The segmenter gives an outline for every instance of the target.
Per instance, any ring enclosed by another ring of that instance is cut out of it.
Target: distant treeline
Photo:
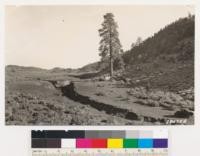
[[[143,63],[150,61],[162,60],[165,61],[171,62],[184,61],[192,59],[193,61],[194,51],[194,27],[195,23],[194,20],[194,16],[189,16],[185,18],[182,18],[176,21],[162,29],[151,37],[142,42],[139,46],[135,46],[131,49],[124,53],[123,58],[126,65],[132,64]]]

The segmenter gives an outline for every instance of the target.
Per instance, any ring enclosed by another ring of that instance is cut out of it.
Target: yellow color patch
[[[123,139],[108,139],[107,142],[107,147],[110,148],[123,148]]]

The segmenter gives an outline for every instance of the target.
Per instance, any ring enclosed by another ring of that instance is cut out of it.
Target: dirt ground
[[[134,87],[129,87],[121,81],[101,81],[93,79],[81,79],[72,75],[78,75],[77,71],[72,71],[68,72],[64,71],[59,71],[59,72],[34,68],[14,67],[6,67],[6,76],[5,89],[6,93],[5,98],[5,119],[7,125],[161,125],[170,124],[170,120],[174,124],[184,124],[189,125],[194,123],[194,92],[192,87],[185,90],[181,90],[177,92],[162,91],[158,89],[148,89],[140,86]]]

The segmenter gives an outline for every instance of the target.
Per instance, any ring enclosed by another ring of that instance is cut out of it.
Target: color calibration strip
[[[107,138],[109,139],[32,139],[32,148],[168,148],[168,139],[125,139],[121,139],[117,138],[113,139]]]
[[[95,148],[100,149],[119,149],[124,148],[128,149],[133,148],[138,148],[142,149],[147,148],[168,148],[168,132],[166,131],[160,130],[162,131],[32,131],[32,148],[57,148],[84,149],[91,149]]]

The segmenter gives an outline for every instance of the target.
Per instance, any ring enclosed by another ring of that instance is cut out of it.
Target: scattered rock
[[[174,114],[175,117],[182,118],[188,118],[193,115],[193,112],[189,111],[185,109],[181,109],[183,110],[178,111],[177,110]]]
[[[55,85],[55,86],[59,88],[59,87],[63,87],[67,86],[71,84],[71,81],[67,80],[63,80],[65,81],[57,81]]]
[[[94,95],[101,96],[105,96],[105,94],[101,92],[99,92]]]

